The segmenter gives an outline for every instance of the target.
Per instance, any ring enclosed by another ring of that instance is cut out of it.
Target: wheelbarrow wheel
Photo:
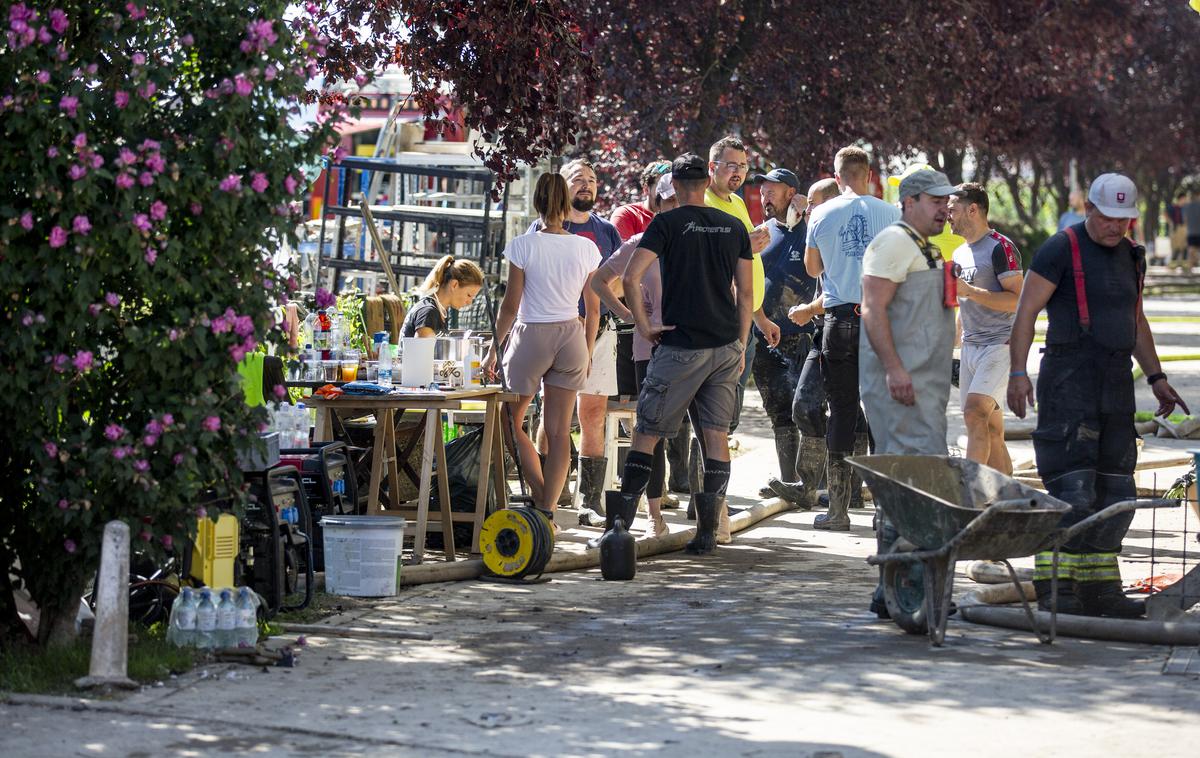
[[[922,562],[918,561],[907,563],[897,561],[884,564],[882,577],[885,603],[892,620],[907,633],[917,635],[927,634],[928,628],[925,607],[925,585],[924,578],[925,568]],[[893,546],[891,553],[905,552]]]

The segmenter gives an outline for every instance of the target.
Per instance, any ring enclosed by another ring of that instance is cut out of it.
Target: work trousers
[[[802,369],[812,347],[812,335],[807,333],[785,335],[774,348],[769,348],[764,344],[759,344],[753,360],[752,369],[754,380],[762,398],[764,409],[774,430],[795,427],[792,410],[793,402]]]
[[[850,455],[853,451],[856,433],[867,433],[867,422],[860,406],[859,383],[859,345],[860,317],[856,314],[826,312],[824,320],[821,351],[822,361],[822,375],[829,408],[829,418],[826,438],[828,450],[832,454]]]
[[[806,355],[801,357],[802,362],[792,401],[792,420],[805,437],[826,437],[828,429],[827,417],[828,407],[823,379],[821,352],[822,332],[819,328],[812,336],[811,345]]]

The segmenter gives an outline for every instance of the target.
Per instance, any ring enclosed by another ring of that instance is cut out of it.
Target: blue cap
[[[765,174],[758,174],[751,177],[750,181],[755,183],[765,181],[783,183],[798,191],[800,190],[800,183],[797,176],[791,171],[785,168],[776,168]]]

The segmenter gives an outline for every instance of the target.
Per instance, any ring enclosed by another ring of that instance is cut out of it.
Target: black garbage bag
[[[446,457],[451,505],[451,511],[458,513],[474,513],[476,506],[476,493],[480,471],[480,458],[484,431],[479,427],[453,440],[446,445]],[[435,469],[429,508],[429,523],[426,539],[426,547],[430,549],[444,549],[440,515],[440,472]],[[455,543],[458,551],[470,551],[473,526],[470,522],[455,522],[454,527]],[[485,516],[497,510],[497,499],[494,484],[489,483]],[[494,465],[503,465],[494,461]]]

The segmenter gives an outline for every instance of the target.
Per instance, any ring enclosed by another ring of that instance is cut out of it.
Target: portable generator
[[[292,466],[279,466],[262,472],[247,472],[246,479],[250,483],[249,500],[245,510],[240,538],[242,573],[245,581],[265,599],[267,612],[271,615],[280,610],[297,610],[307,607],[312,597],[314,586],[312,562],[312,521],[300,473]],[[286,596],[298,592],[301,571],[305,574],[303,601],[296,605],[285,605]]]
[[[359,513],[356,478],[350,449],[345,442],[336,441],[318,444],[311,448],[286,449],[281,451],[280,465],[294,467],[300,474],[305,498],[311,515],[312,529],[307,533],[312,546],[313,571],[324,570],[322,533],[319,523],[322,517],[328,515],[351,515]]]

